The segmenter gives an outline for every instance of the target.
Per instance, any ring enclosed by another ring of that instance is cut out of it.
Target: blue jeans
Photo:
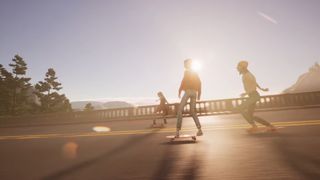
[[[197,127],[197,128],[201,128],[201,126],[198,116],[197,118],[196,107],[196,103],[197,91],[193,90],[186,90],[183,97],[182,98],[178,109],[177,116],[177,126],[176,124],[177,130],[181,130],[183,114],[182,115],[185,105],[187,105],[189,98],[190,100],[190,113],[193,118],[194,121]]]

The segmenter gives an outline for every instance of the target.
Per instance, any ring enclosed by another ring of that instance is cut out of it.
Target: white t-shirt
[[[246,93],[248,93],[248,94],[253,92],[257,90],[257,84],[255,76],[250,72],[249,71],[245,73],[242,76],[243,85]]]

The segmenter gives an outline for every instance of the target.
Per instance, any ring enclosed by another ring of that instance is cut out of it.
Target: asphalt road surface
[[[247,123],[238,115],[209,116],[200,118],[203,128],[204,136],[198,138],[196,142],[190,140],[171,142],[165,136],[174,134],[176,119],[169,119],[166,128],[149,128],[153,120],[125,121],[62,125],[54,125],[23,127],[12,127],[0,128],[0,180],[10,179],[14,180],[27,179],[129,179],[228,179],[273,179],[320,179],[320,109],[297,110],[262,113],[258,114],[279,127],[278,132],[253,134],[246,133]],[[186,118],[183,122],[183,134],[195,134],[196,130],[192,119]]]

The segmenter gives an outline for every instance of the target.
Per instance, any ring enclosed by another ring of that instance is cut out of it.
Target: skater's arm
[[[164,96],[162,96],[161,101],[165,103],[162,104],[169,104],[167,100]]]
[[[180,98],[181,97],[181,93],[184,88],[184,80],[182,80],[178,93],[178,97]]]
[[[245,92],[239,95],[241,96],[239,97],[243,98],[249,94]]]
[[[257,87],[261,90],[266,92],[270,90],[267,88],[262,88],[257,82]]]
[[[198,94],[197,99],[200,100],[202,91],[201,88],[201,82],[200,85],[198,89]]]
[[[188,72],[186,71],[185,70],[183,78],[181,82],[178,94],[179,99],[181,97],[181,93],[185,88],[185,84],[186,86],[185,82],[186,80],[186,76],[188,76]]]
[[[197,79],[198,83],[197,84],[197,88],[198,94],[197,99],[200,100],[202,91],[202,83],[198,75],[197,74]]]
[[[253,76],[252,75],[252,79],[256,85],[256,87],[262,91],[269,91],[269,89],[267,88],[262,88],[257,82],[256,78]]]

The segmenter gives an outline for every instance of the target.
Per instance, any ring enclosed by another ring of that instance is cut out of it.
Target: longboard
[[[268,133],[273,133],[278,132],[280,128],[284,128],[282,127],[276,127],[276,128],[272,130],[267,127],[259,127],[254,131],[246,130],[248,134],[253,134]]]
[[[181,136],[177,137],[174,135],[166,136],[166,139],[167,137],[170,141],[171,142],[175,140],[186,140],[190,139],[191,140],[196,141],[196,136],[195,135],[191,135],[186,134],[182,135],[179,135]]]

